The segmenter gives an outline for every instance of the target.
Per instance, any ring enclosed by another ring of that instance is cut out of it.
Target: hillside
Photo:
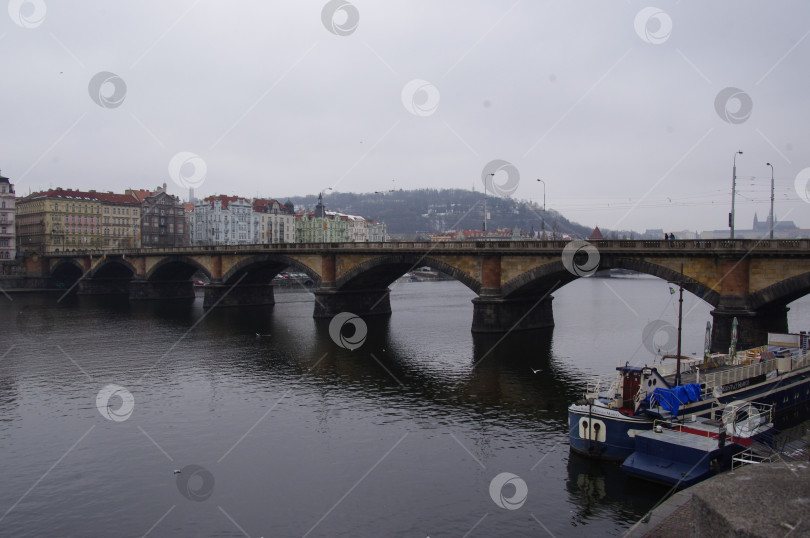
[[[369,219],[385,222],[389,233],[400,238],[416,238],[428,233],[467,229],[482,230],[484,215],[484,194],[460,189],[422,189],[409,191],[401,190],[379,194],[364,194],[333,192],[324,195],[324,204],[328,210],[360,215]],[[540,231],[542,227],[543,208],[526,201],[488,196],[486,200],[489,217],[487,226],[490,230],[516,227],[528,231]],[[578,237],[586,237],[591,233],[591,229],[569,221],[554,210],[547,208],[545,228],[550,237],[554,231]],[[314,209],[317,202],[317,195],[290,197],[296,209]]]

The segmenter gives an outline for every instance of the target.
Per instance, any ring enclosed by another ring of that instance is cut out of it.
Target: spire
[[[325,218],[325,209],[323,205],[322,193],[323,192],[319,193],[318,202],[315,208],[315,217]]]

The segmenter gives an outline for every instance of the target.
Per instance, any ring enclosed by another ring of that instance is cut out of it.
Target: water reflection
[[[0,422],[12,422],[16,416],[15,412],[19,406],[18,401],[20,397],[16,378],[10,375],[0,375]]]
[[[73,331],[85,332],[101,329],[100,324],[117,325],[117,329],[147,331],[160,329],[151,335],[165,340],[153,347],[158,354],[175,346],[197,350],[230,348],[232,352],[222,356],[201,356],[195,367],[207,369],[210,376],[226,365],[233,373],[248,377],[260,373],[297,377],[307,373],[306,382],[336,390],[388,396],[394,393],[403,405],[424,407],[426,401],[434,403],[437,414],[444,416],[454,408],[473,409],[485,415],[531,427],[541,422],[543,430],[552,427],[565,431],[568,403],[580,395],[583,376],[565,366],[555,356],[554,329],[516,331],[506,335],[469,333],[448,335],[444,341],[392,329],[392,317],[367,317],[367,338],[358,350],[343,349],[329,337],[329,320],[311,318],[311,303],[203,310],[200,300],[132,301],[120,296],[82,296],[56,303],[57,296],[32,295],[17,301],[23,313],[19,319],[23,335],[41,343],[55,331],[61,338]],[[10,316],[10,310],[0,310],[0,316]]]
[[[528,331],[516,331],[507,335],[473,334],[473,356],[476,367],[476,377],[490,389],[488,403],[500,401],[531,412],[535,417],[538,410],[542,411],[544,420],[554,419],[560,422],[566,422],[569,402],[581,393],[581,377],[573,375],[570,370],[559,367],[559,362],[555,357],[553,329],[539,329]]]
[[[528,505],[515,513],[495,512],[478,528],[486,534],[530,533],[537,524],[525,514],[534,509],[554,534],[614,534],[634,522],[659,500],[663,492],[646,484],[630,482],[617,467],[583,460],[567,452],[567,405],[580,396],[584,379],[591,373],[610,373],[621,354],[632,355],[650,311],[660,317],[661,305],[653,282],[611,284],[641,317],[617,316],[612,309],[627,309],[601,282],[587,281],[561,289],[555,302],[556,329],[495,334],[470,334],[471,293],[458,283],[403,285],[392,293],[392,316],[366,319],[366,341],[354,351],[337,345],[329,333],[329,320],[312,319],[312,296],[305,293],[277,293],[275,306],[203,310],[201,300],[129,302],[127,298],[17,294],[0,308],[2,352],[12,349],[0,362],[0,434],[7,458],[0,460],[6,481],[0,495],[0,514],[13,504],[78,437],[96,423],[93,442],[75,449],[80,467],[54,471],[49,486],[60,491],[79,468],[86,480],[73,486],[74,496],[35,497],[39,488],[14,511],[16,528],[32,534],[82,534],[83,520],[71,527],[58,523],[74,513],[111,532],[123,523],[157,519],[176,501],[173,475],[166,485],[166,498],[154,498],[163,483],[152,477],[172,462],[156,462],[162,455],[138,428],[144,428],[172,457],[210,465],[218,480],[218,494],[228,491],[227,502],[252,507],[239,514],[251,534],[267,533],[272,521],[285,521],[286,534],[302,534],[407,431],[410,436],[353,496],[356,504],[329,523],[353,529],[355,520],[368,516],[367,530],[383,528],[382,513],[359,509],[385,498],[404,506],[416,506],[426,529],[464,535],[484,514],[495,510],[486,488],[496,472],[512,471],[526,480],[530,489]],[[105,383],[116,383],[131,389],[137,403],[131,419],[118,425],[104,420],[95,408],[95,394]],[[109,494],[91,514],[75,501],[83,491],[101,489]],[[210,534],[182,517],[158,534]],[[111,454],[125,453],[127,464],[110,487]],[[213,465],[249,429],[250,433],[222,468]],[[399,515],[388,529],[413,529],[411,515]],[[600,293],[615,300],[613,305],[594,305],[592,298]],[[299,484],[305,476],[306,487],[291,492],[277,484]],[[589,304],[587,324],[575,305]],[[700,341],[705,319],[696,319]],[[41,507],[46,517],[31,516]]]
[[[553,421],[560,425],[565,424],[567,403],[580,389],[580,380],[566,371],[558,370],[552,360],[553,330],[518,331],[507,335],[473,334],[464,335],[471,340],[471,352],[465,353],[462,347],[455,356],[425,355],[425,348],[419,353],[411,353],[416,338],[407,338],[407,344],[391,327],[391,318],[386,316],[366,318],[367,336],[362,346],[354,350],[340,348],[329,335],[329,320],[291,314],[273,306],[261,307],[225,308],[205,311],[192,306],[151,301],[131,304],[128,308],[135,319],[157,319],[192,328],[209,340],[238,340],[240,346],[260,351],[258,358],[255,354],[242,354],[223,359],[231,366],[251,375],[261,371],[278,373],[279,364],[294,365],[290,375],[307,375],[306,381],[332,390],[389,396],[395,393],[400,404],[424,407],[426,401],[434,403],[442,416],[453,407],[476,409],[487,415],[508,415],[508,419],[526,424]],[[95,306],[111,308],[107,315],[115,315],[116,303],[95,302]],[[432,341],[421,341],[423,347],[431,347]]]
[[[571,513],[571,523],[576,526],[586,525],[590,522],[604,518],[610,514],[618,519],[633,523],[639,519],[639,514],[643,514],[651,508],[651,503],[662,499],[669,493],[671,488],[632,478],[624,474],[617,463],[592,460],[570,452],[568,458],[566,487],[572,505],[576,507]]]

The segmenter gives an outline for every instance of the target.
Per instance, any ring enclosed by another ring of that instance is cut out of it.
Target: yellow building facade
[[[139,248],[141,208],[136,198],[128,195],[90,191],[80,191],[59,188],[31,194],[16,201],[17,218],[16,225],[18,251],[44,253],[89,251],[96,252],[119,248]]]

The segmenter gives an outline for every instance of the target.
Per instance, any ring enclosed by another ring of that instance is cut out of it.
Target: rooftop
[[[23,201],[38,199],[53,198],[67,199],[83,201],[100,201],[99,194],[101,194],[94,191],[83,191],[68,189],[57,188],[44,191],[36,192],[30,194],[22,198]]]
[[[201,201],[197,201],[196,205],[208,204],[212,209],[218,200],[221,204],[222,209],[227,209],[231,202],[236,202],[241,201],[247,204],[251,204],[248,200],[237,196],[217,195],[213,195],[207,197]]]
[[[268,212],[271,207],[275,204],[277,204],[280,212],[285,214],[289,214],[289,208],[280,202],[274,199],[254,199],[253,204],[253,210],[261,213]]]

